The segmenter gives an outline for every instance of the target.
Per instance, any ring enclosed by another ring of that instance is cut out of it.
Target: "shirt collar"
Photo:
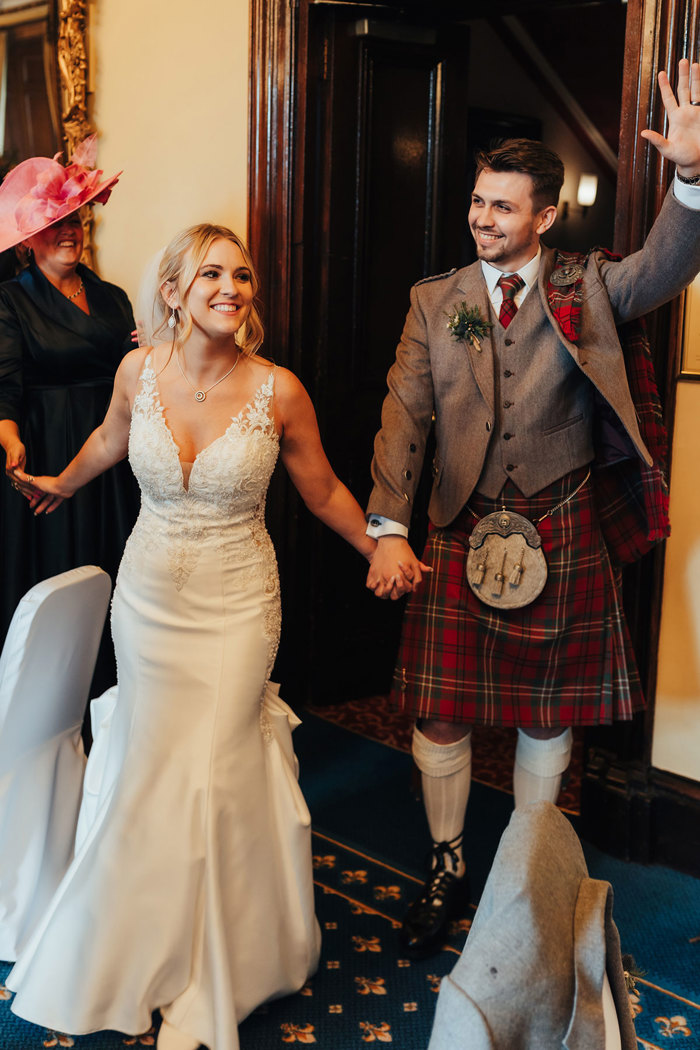
[[[541,254],[541,248],[538,247],[536,255],[527,263],[517,271],[520,276],[523,280],[528,291],[536,284],[539,270],[539,266]],[[484,260],[481,260],[482,271],[488,288],[489,296],[493,295],[498,281],[501,276],[509,275],[515,271],[502,271],[496,268]]]

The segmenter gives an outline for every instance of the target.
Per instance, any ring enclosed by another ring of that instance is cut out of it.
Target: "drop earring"
[[[175,309],[171,307],[171,313],[168,319],[167,323],[169,328],[174,329],[177,324],[177,317]]]

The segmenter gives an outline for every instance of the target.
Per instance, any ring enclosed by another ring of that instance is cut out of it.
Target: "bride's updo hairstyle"
[[[154,335],[163,333],[170,337],[168,322],[171,312],[160,291],[165,282],[171,283],[177,288],[180,306],[175,312],[177,321],[174,331],[174,344],[180,346],[185,343],[192,331],[192,321],[187,304],[190,290],[212,244],[219,239],[228,240],[239,248],[251,275],[251,283],[254,296],[247,321],[236,336],[241,352],[252,357],[263,343],[264,330],[257,306],[258,277],[247,247],[235,233],[226,227],[205,223],[189,227],[177,234],[164,250],[158,271],[157,290],[153,309],[154,323]]]

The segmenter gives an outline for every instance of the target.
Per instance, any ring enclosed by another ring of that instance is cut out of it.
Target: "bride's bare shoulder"
[[[126,353],[121,362],[118,369],[117,376],[122,382],[131,383],[135,382],[139,377],[143,368],[151,348],[149,347],[136,347]]]
[[[259,355],[245,355],[246,362],[253,372],[258,373],[262,376],[267,374],[274,369],[278,370],[275,362]]]

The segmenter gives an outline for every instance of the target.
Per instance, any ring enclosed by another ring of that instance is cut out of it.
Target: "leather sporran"
[[[522,515],[504,509],[480,518],[469,537],[469,551],[467,561],[467,581],[474,594],[484,603],[495,608],[514,609],[528,605],[537,598],[544,588],[547,578],[547,563],[541,548],[542,540],[535,525]]]

